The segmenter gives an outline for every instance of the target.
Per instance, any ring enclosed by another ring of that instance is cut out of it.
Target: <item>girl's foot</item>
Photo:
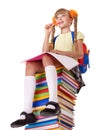
[[[11,127],[14,128],[20,127],[25,125],[28,124],[36,122],[37,120],[34,114],[33,113],[29,113],[23,112],[19,115],[24,115],[25,117],[25,119],[19,119],[11,123]]]
[[[43,116],[55,116],[60,114],[61,112],[61,110],[59,104],[55,102],[51,101],[47,103],[46,106],[46,108],[40,112],[40,115]],[[55,107],[55,109],[49,108],[47,108],[48,105],[51,105]]]

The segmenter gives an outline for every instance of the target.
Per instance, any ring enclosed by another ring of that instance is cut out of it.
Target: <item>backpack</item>
[[[86,72],[88,67],[89,68],[90,68],[89,59],[89,52],[90,52],[87,48],[86,44],[84,43],[83,42],[83,46],[84,56],[82,58],[78,59],[79,66],[78,64],[81,75],[82,74]],[[72,38],[73,44],[74,42],[74,32],[73,31],[71,32]],[[55,41],[58,36],[58,35],[54,38],[53,42],[55,43]]]

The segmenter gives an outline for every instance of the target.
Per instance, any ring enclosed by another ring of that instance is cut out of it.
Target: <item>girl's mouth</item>
[[[56,23],[59,25],[63,23],[63,21],[62,21]]]

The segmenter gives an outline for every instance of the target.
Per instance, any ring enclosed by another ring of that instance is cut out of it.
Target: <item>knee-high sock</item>
[[[57,74],[55,66],[51,65],[46,67],[45,68],[46,79],[47,81],[49,92],[49,101],[51,101],[58,102],[57,91]]]
[[[25,112],[30,113],[32,112],[32,104],[34,96],[35,89],[36,87],[36,83],[35,76],[25,76],[24,85],[24,110]]]

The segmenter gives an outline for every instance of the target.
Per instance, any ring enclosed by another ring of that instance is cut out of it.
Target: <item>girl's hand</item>
[[[53,29],[53,24],[52,23],[50,24],[46,24],[45,27],[45,32],[47,33],[51,33]]]
[[[58,54],[62,54],[63,53],[59,50],[52,50],[51,52]]]

